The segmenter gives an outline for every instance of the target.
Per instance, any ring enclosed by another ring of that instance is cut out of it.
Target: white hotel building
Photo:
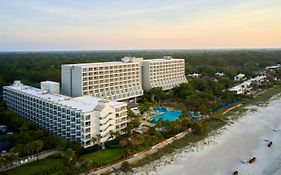
[[[41,83],[41,89],[36,88],[24,85],[18,81],[15,81],[13,85],[3,87],[3,98],[9,108],[18,114],[33,122],[38,126],[45,129],[50,132],[63,137],[69,140],[81,141],[81,146],[85,148],[93,145],[91,138],[100,135],[101,137],[99,141],[103,143],[109,140],[113,139],[110,134],[111,131],[123,133],[123,131],[126,127],[128,122],[127,115],[127,104],[123,102],[119,102],[103,100],[99,98],[91,96],[84,96],[73,98],[55,93],[53,92],[57,92],[57,84],[52,82],[45,82]]]
[[[166,56],[161,59],[157,59],[143,60],[142,65],[142,86],[144,90],[148,90],[152,88],[158,87],[162,87],[163,90],[168,90],[173,88],[177,86],[182,83],[187,82],[185,75],[185,60],[183,59],[174,59],[170,56]]]
[[[74,97],[85,95],[90,95],[110,100],[119,100],[132,99],[143,95],[143,91],[141,85],[141,67],[139,62],[130,62],[125,60],[121,62],[110,62],[96,63],[74,64],[61,65],[62,94]]]
[[[127,57],[123,58],[122,61],[116,62],[93,63],[77,64],[69,64],[61,66],[62,74],[61,73],[62,85],[62,94],[75,97],[85,95],[91,95],[110,100],[116,100],[118,101],[136,98],[137,97],[143,95],[143,90],[148,90],[155,87],[161,87],[165,90],[171,89],[179,84],[187,81],[185,77],[185,64],[184,59],[174,59],[171,57],[167,56],[162,59],[155,59],[143,60],[143,58]]]

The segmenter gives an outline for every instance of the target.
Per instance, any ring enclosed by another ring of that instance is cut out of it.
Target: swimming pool
[[[158,113],[163,112],[167,112],[167,109],[165,108],[157,107],[153,109],[155,113],[156,112]]]
[[[176,111],[168,111],[166,112],[165,112],[161,114],[153,116],[149,119],[152,121],[157,121],[163,119],[161,120],[168,121],[173,121],[179,118],[182,114],[182,112]]]

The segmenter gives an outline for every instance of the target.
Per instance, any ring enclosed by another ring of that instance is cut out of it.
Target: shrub
[[[121,166],[121,170],[125,172],[129,171],[131,169],[130,165],[128,161],[123,161],[125,162],[122,162]]]

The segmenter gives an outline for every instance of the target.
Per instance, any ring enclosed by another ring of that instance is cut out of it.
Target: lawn
[[[36,162],[35,162],[13,169],[3,173],[2,171],[2,173],[6,175],[27,175],[44,174],[49,174],[54,173],[59,169],[60,169],[64,166],[63,163],[63,159],[55,158],[47,158]]]
[[[107,148],[109,149],[100,150],[90,153],[81,156],[83,157],[81,158],[85,158],[90,160],[96,163],[101,164],[111,163],[112,162],[121,159],[124,154],[124,149],[122,148]]]

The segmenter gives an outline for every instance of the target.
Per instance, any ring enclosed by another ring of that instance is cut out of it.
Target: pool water
[[[167,109],[165,108],[158,107],[153,109],[155,113],[156,112],[158,113],[163,112],[167,112]]]
[[[173,121],[179,118],[182,114],[182,112],[176,111],[169,111],[165,112],[161,114],[153,116],[152,116],[150,120],[153,121],[157,121],[163,119],[161,120],[168,121]]]

